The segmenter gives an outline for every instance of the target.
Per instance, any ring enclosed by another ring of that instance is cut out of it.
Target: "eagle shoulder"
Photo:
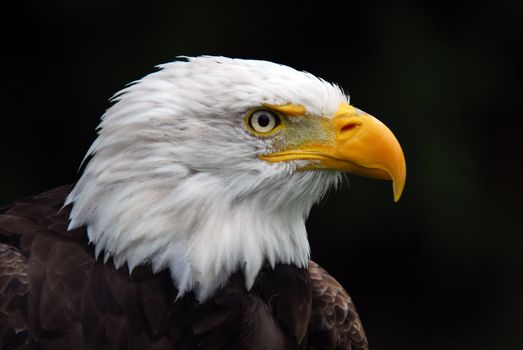
[[[4,348],[8,344],[24,344],[27,338],[27,323],[23,311],[27,306],[26,301],[26,297],[29,291],[29,282],[26,258],[20,254],[18,250],[7,245],[0,243],[0,348]]]
[[[0,348],[15,349],[47,345],[57,349],[105,349],[123,347],[146,349],[167,349],[171,347],[227,349],[331,349],[367,350],[367,342],[360,321],[350,297],[332,277],[314,262],[310,262],[308,269],[280,264],[262,269],[252,289],[247,292],[243,275],[240,271],[232,275],[220,291],[204,304],[199,304],[191,293],[176,301],[177,292],[167,270],[154,274],[149,266],[137,266],[130,275],[126,268],[115,269],[111,259],[105,263],[94,258],[94,250],[88,241],[85,228],[67,231],[69,207],[63,207],[64,199],[70,190],[70,186],[63,186],[36,196],[24,199],[0,209]]]
[[[126,266],[116,269],[112,260],[95,259],[93,246],[89,244],[85,228],[67,231],[70,206],[63,207],[64,200],[71,187],[65,186],[35,196],[23,199],[0,209],[0,348],[16,349],[48,347],[55,349],[113,349],[117,348],[156,349],[182,348],[221,349],[296,349],[305,342],[310,312],[311,289],[307,269],[284,265],[264,268],[250,291],[246,290],[244,276],[241,270],[231,275],[226,285],[205,303],[200,304],[191,292],[176,300],[177,291],[167,270],[154,273],[149,265],[138,266],[130,274]]]
[[[0,348],[17,349],[46,347],[56,349],[108,349],[113,348],[168,349],[171,338],[179,336],[168,325],[167,318],[173,307],[172,288],[168,272],[154,274],[147,267],[137,268],[131,276],[125,268],[116,270],[111,260],[106,263],[95,259],[93,246],[89,244],[85,228],[67,231],[70,206],[64,207],[64,200],[70,190],[70,186],[63,186],[40,194],[17,201],[0,209]]]
[[[309,350],[331,349],[368,350],[368,345],[367,340],[361,322],[354,305],[349,295],[337,281],[315,262],[310,261],[309,266],[309,272],[312,289],[312,310],[309,329]]]

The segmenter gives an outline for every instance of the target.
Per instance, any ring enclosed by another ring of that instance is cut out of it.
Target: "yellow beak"
[[[306,169],[330,169],[352,173],[363,176],[380,179],[392,180],[393,186],[394,200],[398,201],[402,193],[406,178],[406,167],[404,155],[400,145],[393,133],[379,120],[349,105],[344,103],[339,108],[335,115],[329,122],[333,140],[329,142],[307,142],[296,148],[262,156],[261,158],[273,162],[287,161],[297,159],[318,161]]]

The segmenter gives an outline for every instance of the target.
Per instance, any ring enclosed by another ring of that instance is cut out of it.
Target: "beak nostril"
[[[357,127],[359,124],[352,122],[354,123],[349,123],[343,126],[340,131],[341,131],[341,133],[347,132]]]

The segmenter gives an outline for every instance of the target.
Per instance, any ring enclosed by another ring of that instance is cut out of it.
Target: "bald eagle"
[[[367,349],[367,340],[351,298],[335,279],[310,259],[305,221],[312,206],[348,172],[392,181],[395,201],[401,196],[406,174],[404,156],[396,138],[383,123],[349,104],[349,97],[338,87],[308,73],[270,62],[207,56],[183,59],[159,66],[159,70],[120,91],[113,99],[114,103],[103,115],[96,139],[87,153],[88,162],[75,186],[63,186],[0,208],[0,349]]]

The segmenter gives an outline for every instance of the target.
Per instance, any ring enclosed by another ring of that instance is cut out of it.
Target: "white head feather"
[[[205,56],[161,65],[161,70],[147,76],[115,95],[115,103],[102,117],[98,137],[87,153],[93,156],[65,203],[73,203],[69,229],[85,226],[97,255],[103,253],[106,259],[112,257],[117,267],[127,264],[130,271],[137,265],[150,264],[155,272],[168,268],[180,296],[193,290],[198,300],[203,301],[225,283],[230,274],[242,269],[249,290],[265,261],[272,265],[283,263],[306,267],[309,260],[309,246],[304,222],[312,206],[340,178],[336,173],[327,171],[297,172],[296,168],[303,162],[268,163],[257,157],[271,151],[271,139],[252,136],[245,128],[244,119],[246,111],[263,104],[303,104],[310,114],[332,116],[340,104],[349,100],[339,88],[309,74],[270,62]]]

